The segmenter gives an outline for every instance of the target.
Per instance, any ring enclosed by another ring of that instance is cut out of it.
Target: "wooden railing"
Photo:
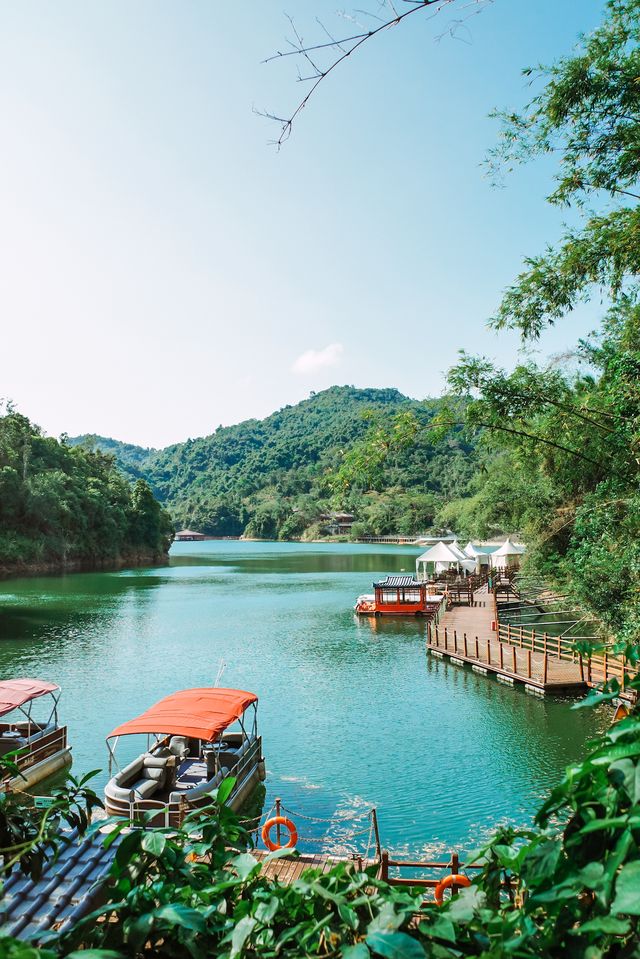
[[[548,662],[549,657],[566,662],[579,663],[583,680],[590,683],[606,682],[613,678],[617,679],[623,690],[632,676],[631,672],[626,669],[623,660],[606,650],[583,658],[576,648],[576,643],[580,641],[593,641],[593,637],[581,636],[553,636],[546,632],[542,632],[520,626],[499,624],[497,634],[500,643],[542,654]]]
[[[458,853],[453,853],[448,861],[443,862],[398,860],[391,858],[387,850],[382,850],[377,877],[391,885],[410,887],[434,888],[448,875],[457,875],[463,870],[478,870],[482,868],[477,865],[469,865],[461,862]],[[438,870],[441,874],[437,877],[412,877],[392,874],[395,869],[399,872],[411,870],[430,871]],[[451,888],[453,892],[460,887],[454,884]]]

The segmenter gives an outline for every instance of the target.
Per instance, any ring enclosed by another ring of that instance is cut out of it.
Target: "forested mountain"
[[[439,399],[418,403],[394,389],[361,389],[336,385],[293,406],[287,406],[263,420],[249,420],[234,426],[221,428],[208,437],[190,440],[159,451],[141,449],[98,437],[78,437],[71,441],[112,453],[127,474],[145,477],[158,499],[167,506],[177,526],[190,526],[213,535],[245,535],[263,538],[311,538],[321,534],[321,515],[335,508],[348,509],[357,515],[356,533],[411,533],[432,527],[442,504],[463,490],[475,468],[474,447],[455,435],[436,449],[427,438],[387,458],[375,481],[340,491],[334,477],[342,461],[364,436],[403,412],[411,412],[426,424],[441,408]]]
[[[158,562],[166,554],[171,540],[171,521],[142,478],[131,484],[115,466],[112,457],[100,452],[72,446],[42,434],[41,429],[10,408],[0,418],[0,573],[92,566]]]

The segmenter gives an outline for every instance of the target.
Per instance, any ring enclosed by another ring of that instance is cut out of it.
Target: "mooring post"
[[[499,645],[499,662],[501,671],[504,667],[504,648],[502,642],[500,642]]]
[[[517,674],[517,665],[516,648],[515,646],[516,645],[512,646],[512,660],[513,668],[512,670],[514,674]]]
[[[491,652],[490,639],[487,639],[487,664],[490,665],[491,663]]]
[[[475,638],[475,657],[478,662],[480,658],[479,655],[479,641],[477,635]]]
[[[531,679],[532,677],[532,652],[529,648],[527,651],[527,660],[528,678]]]
[[[464,633],[463,633],[464,653],[465,657],[468,657],[467,642],[467,636],[466,632]]]
[[[547,682],[548,672],[548,655],[546,650],[543,655],[543,683],[546,687]]]
[[[376,852],[377,858],[380,862],[382,854],[379,831],[379,826],[377,816],[377,811],[376,807],[373,807],[371,813],[374,832],[375,841],[376,845]]]
[[[584,667],[582,654],[579,654],[579,663],[581,682],[585,683],[584,682],[585,680],[584,671]]]
[[[454,650],[457,654],[457,630],[454,629]]]
[[[381,868],[380,873],[382,881],[388,882],[389,872],[389,854],[386,849],[382,851],[381,860]]]
[[[278,820],[279,820],[281,816],[281,798],[276,796],[275,801],[275,806],[276,816]],[[281,845],[281,826],[279,821],[276,821],[276,839],[278,847],[282,846]]]

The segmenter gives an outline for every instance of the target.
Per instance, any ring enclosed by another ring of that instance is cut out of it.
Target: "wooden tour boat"
[[[110,778],[105,788],[106,814],[135,819],[155,810],[159,813],[151,821],[157,825],[177,826],[191,807],[206,806],[211,800],[210,794],[229,774],[237,779],[227,803],[234,809],[239,809],[260,780],[264,779],[264,761],[262,757],[262,742],[257,730],[257,696],[251,692],[215,687],[182,690],[166,697],[138,717],[119,726],[107,737],[110,776],[118,737],[140,734],[147,735],[147,750]],[[249,724],[245,715],[250,709]]]
[[[386,615],[410,615],[417,616],[432,615],[445,597],[441,594],[436,593],[434,584],[417,580],[411,575],[404,576],[389,576],[384,580],[373,584],[375,594],[366,594],[358,597],[354,609],[357,614],[373,616]]]
[[[57,684],[40,680],[26,678],[0,681],[0,742],[0,755],[7,757],[18,766],[19,776],[5,776],[0,786],[4,790],[26,790],[63,769],[71,763],[71,753],[67,741],[67,727],[59,725],[57,709],[61,691]],[[46,710],[36,709],[40,715],[37,720],[33,715],[33,703],[46,696]]]

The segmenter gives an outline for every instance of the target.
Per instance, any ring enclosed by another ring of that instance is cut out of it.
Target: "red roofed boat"
[[[411,575],[399,576],[388,575],[386,579],[373,584],[374,594],[368,594],[358,597],[354,609],[358,615],[411,615],[415,616],[434,615],[445,597],[441,594],[437,594],[433,584],[417,580]]]
[[[0,755],[7,758],[17,766],[19,774],[5,776],[0,785],[3,790],[26,790],[63,769],[71,763],[71,753],[67,741],[67,727],[59,725],[57,709],[61,691],[57,684],[40,680],[24,678],[0,681]],[[43,704],[36,707],[37,718],[33,716],[34,702],[48,696]]]
[[[264,761],[262,757],[262,742],[257,730],[257,695],[243,690],[205,687],[180,691],[165,697],[138,717],[115,728],[107,738],[110,775],[118,737],[140,734],[147,735],[147,749],[110,778],[105,788],[107,814],[136,819],[156,809],[159,814],[151,819],[155,825],[178,826],[191,807],[205,806],[211,802],[211,794],[227,776],[236,777],[236,783],[227,803],[234,809],[240,808],[258,782],[264,778]]]

